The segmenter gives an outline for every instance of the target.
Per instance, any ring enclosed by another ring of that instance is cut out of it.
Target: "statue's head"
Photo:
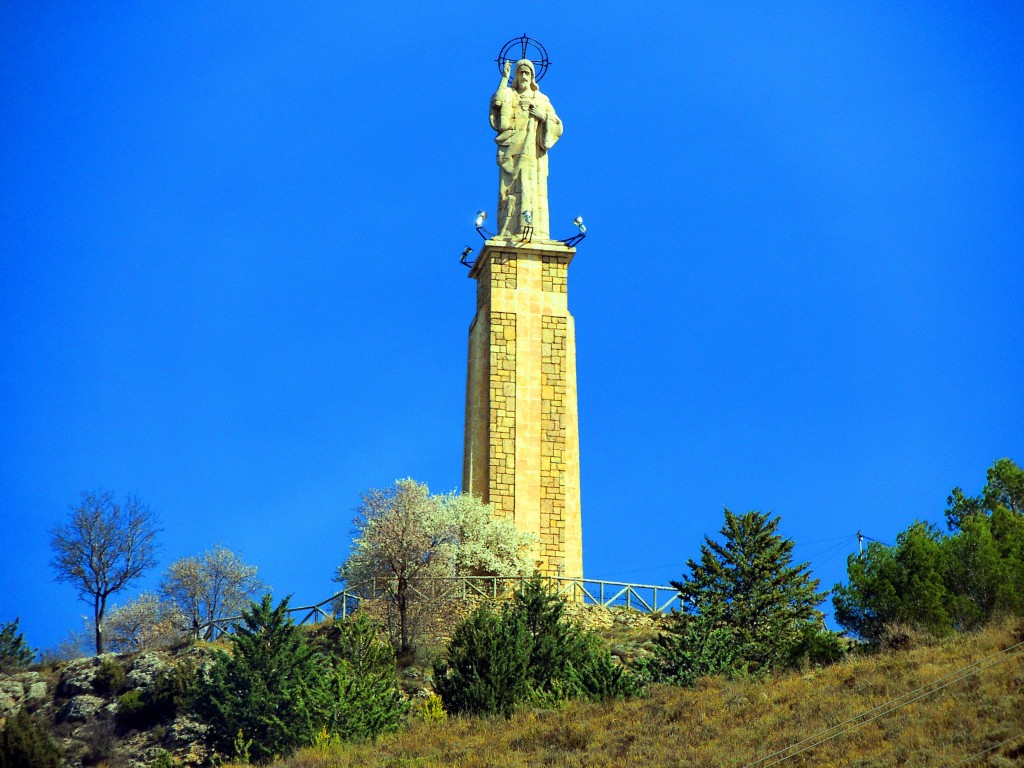
[[[528,59],[521,59],[516,63],[514,73],[514,84],[517,89],[521,91],[528,87],[537,92],[538,88],[535,77],[535,68],[533,62]]]

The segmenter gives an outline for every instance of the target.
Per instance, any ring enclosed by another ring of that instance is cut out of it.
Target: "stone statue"
[[[563,133],[563,126],[548,98],[538,90],[533,61],[524,58],[515,63],[513,87],[507,85],[512,66],[510,61],[505,61],[503,77],[491,101],[490,110],[490,125],[496,131],[497,161],[500,171],[499,204],[499,236],[518,235],[531,226],[534,238],[549,239],[549,221],[547,187],[548,165],[547,153]]]

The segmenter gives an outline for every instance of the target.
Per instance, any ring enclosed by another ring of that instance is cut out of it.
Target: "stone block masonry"
[[[562,575],[565,567],[565,472],[567,403],[566,368],[567,344],[566,318],[546,316],[542,317],[541,433],[541,555],[555,570],[557,575]]]
[[[495,505],[495,514],[513,520],[519,528],[537,536],[534,562],[542,575],[582,577],[582,545],[579,485],[579,457],[574,322],[567,306],[567,270],[575,251],[558,242],[525,243],[491,240],[486,244],[469,275],[477,281],[476,315],[470,328],[463,489]]]
[[[488,383],[489,401],[489,500],[493,505],[497,516],[514,519],[515,512],[516,422],[516,314],[504,312],[492,312],[490,330],[490,374]]]

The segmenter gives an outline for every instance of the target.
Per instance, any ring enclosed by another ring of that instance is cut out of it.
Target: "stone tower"
[[[569,242],[550,240],[547,186],[548,152],[563,134],[563,124],[537,83],[548,65],[542,46],[525,37],[508,43],[498,59],[502,76],[490,103],[490,124],[495,133],[499,171],[498,235],[488,238],[469,275],[477,281],[476,311],[469,334],[463,489],[493,504],[497,516],[514,521],[518,529],[536,534],[538,542],[532,558],[541,575],[582,578],[582,548],[576,367],[574,322],[567,305],[567,272],[575,251]],[[514,63],[504,55],[512,45],[521,45],[523,57]],[[529,45],[543,52],[538,63],[525,57]],[[484,236],[483,213],[476,226]]]
[[[476,314],[470,327],[467,386],[463,489],[492,503],[498,516],[513,520],[519,529],[537,534],[539,545],[533,556],[541,575],[582,577],[582,548],[576,367],[574,321],[567,307],[567,270],[576,250],[556,241],[530,242],[488,240],[469,275],[477,281]]]

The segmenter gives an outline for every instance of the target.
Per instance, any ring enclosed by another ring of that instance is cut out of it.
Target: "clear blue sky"
[[[139,494],[163,520],[161,566],[221,542],[256,564],[277,593],[305,603],[327,596],[346,549],[359,492],[409,475],[445,492],[460,483],[467,329],[474,310],[474,285],[457,259],[464,245],[480,245],[471,223],[477,209],[495,210],[498,177],[487,113],[500,45],[525,32],[543,41],[553,62],[542,85],[567,127],[551,156],[552,230],[567,237],[578,213],[590,229],[570,272],[570,307],[577,319],[585,572],[596,578],[667,584],[722,523],[722,508],[773,510],[826,587],[843,577],[857,530],[889,542],[916,517],[939,522],[951,487],[977,492],[993,459],[1024,455],[1024,5],[1005,3],[751,3],[577,4],[177,3],[77,4],[33,2],[0,5],[0,622],[20,616],[29,643],[42,648],[59,641],[89,609],[52,578],[48,532],[88,488]],[[133,590],[154,587],[157,571]]]

